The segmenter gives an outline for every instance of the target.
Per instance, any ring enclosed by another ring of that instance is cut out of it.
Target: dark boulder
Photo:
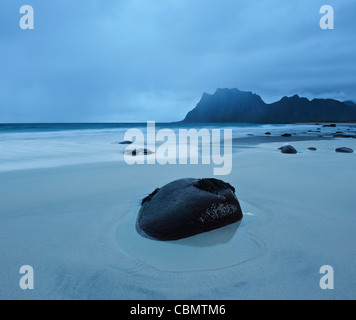
[[[322,126],[325,128],[328,127],[334,128],[337,127],[336,124],[327,124]]]
[[[340,147],[342,148],[337,148],[335,151],[338,153],[352,153],[354,152],[353,149],[345,147]]]
[[[271,133],[270,132],[266,132],[265,135],[271,135]]]
[[[308,148],[308,150],[313,151],[317,151],[317,148],[313,147],[309,147],[311,148]]]
[[[297,150],[292,146],[290,145],[286,145],[288,146],[285,146],[278,149],[281,150],[282,153],[287,154],[297,154]]]
[[[292,137],[292,134],[283,134],[282,137]]]
[[[178,240],[220,228],[239,221],[243,218],[242,210],[235,194],[235,189],[229,184],[217,179],[182,179],[170,183],[160,189],[156,189],[152,194],[142,200],[142,206],[138,215],[136,227],[138,233],[145,237],[151,238],[163,241]]]

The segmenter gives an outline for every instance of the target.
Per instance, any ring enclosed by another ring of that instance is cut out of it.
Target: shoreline
[[[83,150],[71,149],[65,149],[66,145],[62,145],[61,139],[58,140],[58,146],[52,151],[47,151],[46,146],[41,144],[41,140],[33,140],[37,143],[32,147],[24,147],[25,151],[29,150],[33,153],[26,155],[22,162],[21,153],[18,149],[26,140],[19,140],[16,145],[9,144],[8,146],[4,145],[4,149],[10,150],[13,154],[8,157],[5,151],[0,157],[0,173],[10,171],[21,171],[34,169],[63,167],[74,165],[81,165],[97,163],[124,162],[124,153],[127,147],[126,145],[121,145],[117,142],[112,141],[116,137],[106,138],[106,142],[100,140],[92,142],[89,137],[85,137],[84,144],[80,141],[77,143],[79,148],[83,148]],[[280,143],[282,146],[286,144],[300,142],[305,142],[309,141],[315,143],[319,141],[346,140],[344,141],[353,140],[352,138],[345,138],[333,136],[340,128],[326,128],[321,134],[312,130],[305,135],[305,132],[293,133],[291,137],[282,137],[280,132],[288,132],[288,130],[280,130],[269,135],[262,134],[261,132],[265,132],[266,128],[259,128],[260,133],[249,134],[245,133],[232,138],[232,148],[233,154],[242,152],[252,148],[257,148],[261,145]],[[64,143],[70,143],[68,147],[72,148],[71,144],[69,138],[65,138]],[[348,131],[344,132],[356,135],[356,132]],[[34,152],[33,148],[39,148],[39,152]],[[94,153],[96,149],[99,150],[91,156],[88,152]],[[58,152],[63,148],[63,155]],[[11,157],[17,157],[12,160]],[[32,159],[29,157],[36,156]],[[49,140],[51,142],[57,140]],[[304,130],[299,128],[297,130]],[[55,137],[50,139],[57,139]],[[0,146],[2,141],[0,139]],[[120,141],[120,138],[116,140]]]
[[[255,137],[233,138],[232,151],[233,149],[233,157],[239,154],[246,152],[249,150],[264,150],[268,149],[272,152],[280,152],[278,148],[287,144],[302,142],[312,142],[309,147],[315,146],[318,142],[329,141],[343,141],[346,143],[335,143],[335,147],[343,147],[349,145],[349,141],[354,139],[345,138],[327,137],[320,138],[322,137],[298,136],[294,136],[287,138],[276,136],[275,137],[271,136],[267,137],[261,136],[253,136]],[[19,168],[13,168],[5,170],[0,170],[0,175],[10,172],[23,172],[37,170],[47,170],[70,167],[88,167],[92,166],[94,167],[104,165],[113,166],[117,165],[124,166],[130,166],[124,160],[119,152],[120,158],[103,160],[82,162],[63,164],[57,164],[42,166],[38,166],[38,164],[34,164],[33,167]],[[170,164],[167,166],[176,166],[181,165],[177,163],[172,165]],[[190,166],[189,162],[188,164],[182,166]],[[275,148],[270,148],[271,146],[275,146]],[[156,165],[160,165],[157,162]]]
[[[331,138],[310,137],[306,136],[304,137],[298,136],[294,136],[287,138],[275,136],[276,137],[271,136],[267,137],[261,136],[256,136],[252,137],[232,138],[233,144],[232,143],[233,157],[236,152],[240,153],[252,148],[257,150],[259,146],[264,147],[267,145],[272,145],[278,143],[282,146],[289,143],[302,142],[315,142],[320,141],[343,140],[350,140],[348,139],[337,138],[329,137]],[[35,170],[47,170],[59,168],[72,167],[88,166],[93,165],[93,166],[98,165],[108,164],[109,165],[120,164],[124,166],[129,166],[123,159],[123,151],[122,154],[118,152],[117,159],[112,159],[92,161],[86,161],[82,162],[80,161],[72,163],[64,164],[55,163],[52,165],[47,164],[43,166],[39,166],[39,164],[33,164],[33,166],[21,168],[13,168],[5,170],[0,170],[0,175],[9,172],[21,172]],[[21,167],[21,164],[18,165]],[[277,149],[274,151],[278,151]],[[178,163],[175,165],[179,165]]]

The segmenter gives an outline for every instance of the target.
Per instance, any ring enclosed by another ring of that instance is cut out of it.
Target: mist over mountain
[[[219,89],[212,95],[204,93],[202,98],[196,107],[191,111],[187,115],[183,122],[192,123],[204,123],[208,122],[215,123],[290,123],[316,121],[323,121],[327,122],[340,121],[351,121],[356,120],[356,104],[351,101],[341,102],[337,100],[329,99],[316,99],[310,100],[306,98],[295,95],[291,97],[284,97],[279,101],[269,104],[265,103],[260,96],[251,92],[246,92],[235,89]]]

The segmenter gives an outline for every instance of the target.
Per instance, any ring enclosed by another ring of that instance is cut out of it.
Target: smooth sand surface
[[[134,229],[134,223],[141,199],[158,187],[177,179],[188,177],[199,178],[213,177],[211,166],[145,165],[128,166],[123,162],[111,162],[42,169],[0,172],[0,299],[311,299],[356,299],[356,219],[355,208],[356,154],[336,154],[334,148],[344,146],[356,149],[356,139],[338,139],[327,141],[292,142],[301,153],[294,155],[283,155],[277,149],[282,143],[271,143],[244,150],[234,155],[232,174],[226,177],[219,177],[235,186],[244,214],[244,219],[237,230],[229,229],[174,243],[160,243],[139,237]],[[35,291],[22,291],[19,287],[21,265],[31,265],[35,271]],[[332,265],[335,271],[335,289],[327,291],[319,289],[320,269],[324,265]],[[306,149],[311,146],[319,148],[316,153]]]

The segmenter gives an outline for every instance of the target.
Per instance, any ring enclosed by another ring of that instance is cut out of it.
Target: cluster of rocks
[[[301,132],[304,134],[317,134],[321,137],[326,136],[326,137],[343,138],[352,138],[356,139],[356,131],[351,132],[349,132],[353,130],[351,128],[347,128],[346,131],[348,132],[342,132],[338,127],[339,131],[333,133],[331,132],[327,132],[324,134],[322,134],[322,128],[337,128],[336,124],[326,124],[314,130],[309,130],[305,132]],[[283,137],[291,137],[296,134],[294,133],[287,133],[280,135]],[[271,133],[266,131],[265,135],[271,135]],[[320,124],[315,124],[318,125]]]
[[[288,154],[297,154],[298,152],[293,146],[289,145],[281,147],[278,149],[281,150],[281,153]],[[345,147],[340,147],[335,150],[335,152],[340,153],[352,153],[354,152],[353,149]],[[313,147],[309,147],[308,150],[313,151],[317,151],[317,148]]]
[[[356,139],[356,132],[352,133],[350,128],[348,128],[346,133],[339,130],[334,133],[328,133],[327,137],[342,138],[352,138]],[[316,133],[323,137],[323,135],[320,135],[322,128],[333,128],[337,128],[337,124],[324,124],[321,129],[320,127],[315,130],[309,130],[303,133]],[[278,149],[283,153],[288,154],[297,154],[298,152],[293,146],[289,145],[282,147]],[[355,152],[350,148],[343,147],[335,149],[335,152],[340,153],[351,153]],[[293,135],[289,133],[287,133],[282,135],[282,137],[290,137]],[[313,147],[308,148],[309,151],[317,151],[317,148]],[[270,135],[270,133],[266,133],[266,135]],[[315,125],[319,125],[321,124],[317,124]]]

